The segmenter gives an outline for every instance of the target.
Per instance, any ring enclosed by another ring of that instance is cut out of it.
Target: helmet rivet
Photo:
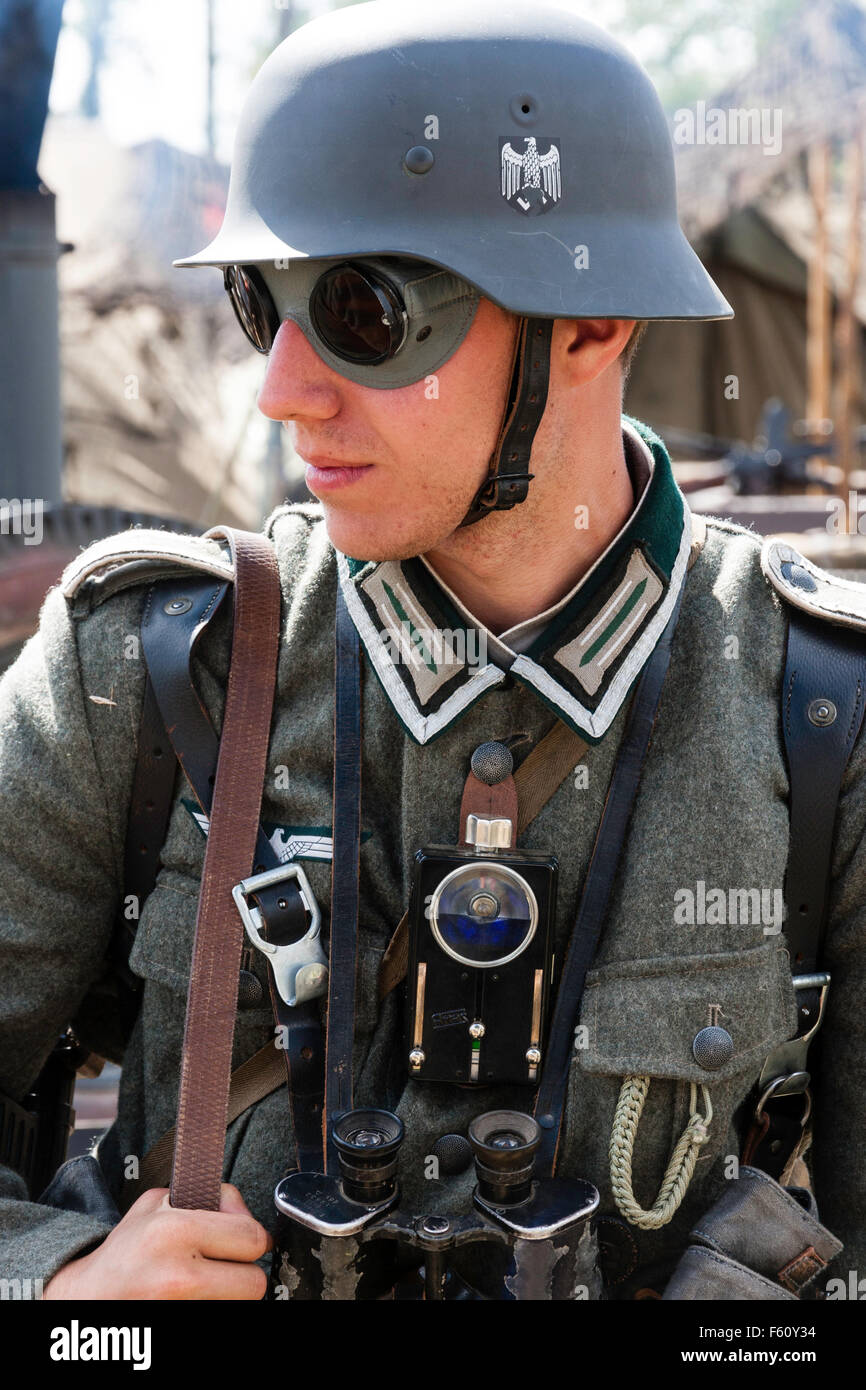
[[[428,173],[435,163],[435,156],[429,148],[424,146],[415,146],[408,150],[404,157],[403,164],[407,172],[417,175],[422,175]]]

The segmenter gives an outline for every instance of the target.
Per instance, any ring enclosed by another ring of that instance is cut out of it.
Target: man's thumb
[[[251,1214],[239,1190],[233,1184],[223,1183],[221,1186],[219,1211],[236,1214]]]

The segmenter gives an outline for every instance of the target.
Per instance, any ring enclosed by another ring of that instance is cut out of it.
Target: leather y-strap
[[[124,904],[134,898],[136,914],[118,919],[108,953],[121,980],[120,1009],[127,1035],[131,1032],[140,1002],[142,980],[129,969],[128,963],[142,908],[155,884],[171,811],[177,761],[169,755],[174,743],[165,726],[192,725],[189,739],[184,741],[184,761],[206,765],[198,780],[210,789],[207,775],[215,770],[217,740],[196,695],[189,666],[199,639],[218,610],[230,585],[208,576],[189,575],[181,585],[176,581],[152,586],[148,593],[141,622],[141,645],[148,669],[137,737],[137,757],[131,791],[124,856]],[[199,730],[204,723],[206,753],[201,757]]]
[[[534,1110],[542,1135],[536,1162],[537,1175],[550,1175],[555,1167],[574,1038],[585,982],[602,930],[656,717],[670,658],[672,641],[686,584],[682,584],[671,617],[644,669],[629,710],[628,719],[602,813],[559,985],[548,1040],[546,1063]]]
[[[187,1007],[170,1199],[173,1207],[219,1210],[231,1063],[243,930],[232,895],[232,887],[249,874],[255,854],[274,699],[280,631],[281,598],[278,567],[272,544],[263,536],[222,526],[207,533],[227,539],[236,565],[232,653],[197,917]]]
[[[338,1172],[337,1155],[331,1140],[331,1123],[353,1105],[353,1043],[354,1037],[359,884],[361,777],[361,682],[360,649],[358,634],[338,584],[335,629],[335,706],[333,802],[333,844],[328,1013],[326,1040],[326,1082],[323,1130],[327,1173]]]
[[[862,726],[866,704],[866,651],[861,633],[810,616],[791,607],[782,693],[782,727],[790,784],[790,831],[785,883],[786,918],[785,927],[795,985],[799,1047],[783,1042],[765,1061],[757,1092],[765,1091],[768,1080],[800,1075],[801,1083],[789,1091],[784,1085],[770,1095],[763,1095],[745,1142],[742,1160],[780,1180],[791,1158],[808,1138],[804,1128],[812,1103],[804,1092],[808,1080],[807,1061],[814,1028],[820,1024],[826,972],[822,970],[822,944],[826,924],[831,863],[839,793],[845,768]]]
[[[550,357],[553,319],[522,318],[516,335],[509,395],[500,432],[489,465],[487,477],[470,504],[460,526],[472,525],[493,510],[508,510],[525,500],[532,477],[529,467],[533,443],[545,409],[549,388]]]
[[[783,696],[783,733],[790,780],[790,837],[785,886],[788,913],[785,928],[795,974],[807,974],[817,969],[826,915],[829,875],[837,805],[842,777],[862,723],[866,704],[866,647],[861,632],[829,624],[790,608]]]

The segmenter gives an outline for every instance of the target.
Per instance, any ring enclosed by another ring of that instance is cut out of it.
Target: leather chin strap
[[[532,475],[529,470],[532,446],[546,406],[549,387],[550,355],[553,320],[523,317],[515,341],[509,396],[496,446],[490,460],[488,477],[479,489],[460,525],[464,527],[475,523],[493,511],[511,509],[526,499]]]

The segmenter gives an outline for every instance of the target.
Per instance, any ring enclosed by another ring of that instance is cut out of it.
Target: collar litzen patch
[[[650,476],[630,517],[616,537],[551,616],[527,650],[518,654],[467,615],[421,559],[362,562],[338,554],[339,578],[347,606],[378,678],[409,736],[424,745],[449,728],[508,673],[535,692],[567,724],[590,742],[600,741],[624,703],[667,623],[685,576],[691,540],[690,513],[674,479],[665,445],[647,426],[623,416],[623,443],[633,461],[637,450]]]

